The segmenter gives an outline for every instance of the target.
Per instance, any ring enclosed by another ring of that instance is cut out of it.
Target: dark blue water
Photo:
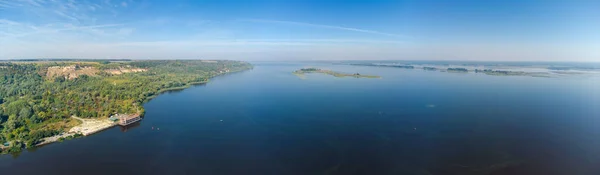
[[[501,175],[564,174],[575,175],[600,174],[600,78],[592,76],[576,76],[557,78],[509,77],[372,67],[359,67],[318,63],[257,63],[254,70],[213,78],[210,83],[179,91],[166,93],[145,104],[146,116],[139,124],[126,128],[118,127],[84,138],[48,145],[13,157],[9,155],[0,156],[0,174],[231,174],[291,175],[332,174],[414,174],[423,175],[484,174]],[[382,79],[337,78],[325,75],[308,75],[306,80],[289,73],[306,65],[353,73],[381,75]]]

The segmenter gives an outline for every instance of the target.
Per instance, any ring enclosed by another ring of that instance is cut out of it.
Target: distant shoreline
[[[566,65],[538,66],[528,65],[491,65],[469,64],[440,64],[442,63],[435,64],[429,63],[415,64],[391,62],[378,63],[370,62],[355,63],[349,62],[347,63],[338,63],[342,65],[375,67],[404,69],[421,70],[437,72],[460,73],[473,73],[494,76],[523,76],[549,78],[558,77],[569,75],[598,74],[600,74],[600,69],[596,68],[586,68],[578,66],[570,67]]]
[[[344,77],[364,78],[381,78],[380,76],[372,75],[363,75],[359,73],[350,74],[346,73],[337,72],[329,70],[327,70],[316,68],[305,68],[294,71],[293,74],[294,74],[300,78],[303,79],[305,79],[304,74],[311,73],[318,73],[330,75],[341,78]]]

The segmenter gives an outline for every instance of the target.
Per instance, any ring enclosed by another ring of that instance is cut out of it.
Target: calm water
[[[254,70],[213,78],[210,83],[175,92],[163,94],[145,105],[147,113],[143,121],[137,125],[127,128],[116,127],[88,137],[49,145],[13,157],[9,155],[0,156],[0,174],[242,174],[279,175],[346,174],[408,174],[431,175],[476,174],[512,175],[553,174],[585,175],[600,174],[600,78],[588,76],[575,76],[567,78],[504,77],[475,74],[445,73],[389,68],[361,67],[315,63],[296,64],[287,63],[258,63]],[[309,74],[306,79],[300,79],[289,72],[310,65],[341,71],[380,75],[383,79],[336,78],[324,75]]]

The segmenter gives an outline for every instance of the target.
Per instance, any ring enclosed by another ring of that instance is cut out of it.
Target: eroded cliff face
[[[137,68],[127,67],[124,67],[116,69],[111,69],[103,70],[109,74],[118,75],[126,73],[143,72],[147,71],[147,69]]]
[[[147,69],[137,68],[132,67],[128,66],[114,69],[99,70],[98,68],[89,66],[83,66],[83,67],[76,65],[71,65],[69,66],[58,66],[48,67],[46,74],[46,77],[49,79],[57,77],[63,77],[70,80],[74,79],[82,75],[93,76],[99,75],[97,73],[104,72],[114,75],[118,75],[128,73],[142,72],[147,71]]]
[[[73,79],[78,77],[82,75],[95,76],[99,71],[97,68],[93,67],[85,66],[87,67],[82,67],[75,65],[72,65],[68,66],[58,66],[48,67],[48,69],[46,73],[46,77],[51,78],[63,76],[61,77],[65,77],[65,79]]]

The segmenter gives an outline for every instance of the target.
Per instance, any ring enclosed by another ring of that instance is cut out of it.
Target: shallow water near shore
[[[555,78],[515,76],[490,76],[471,73],[465,74],[391,68],[367,67],[318,63],[264,63],[256,63],[253,70],[213,78],[209,83],[162,94],[145,104],[146,114],[141,122],[125,127],[115,127],[87,137],[48,145],[14,156],[0,155],[0,171],[4,174],[289,174],[441,174],[445,175],[462,174],[524,175],[539,174],[600,174],[600,97],[600,78],[593,76],[574,76]],[[381,76],[381,79],[338,78],[326,75],[310,74],[301,79],[291,73],[295,70],[311,66],[342,72]]]

